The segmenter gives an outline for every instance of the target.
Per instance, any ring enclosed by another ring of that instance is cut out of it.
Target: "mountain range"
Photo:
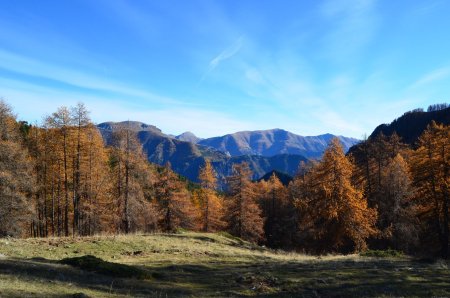
[[[206,146],[220,151],[233,156],[249,155],[274,156],[280,154],[288,154],[301,155],[307,158],[320,158],[328,144],[335,136],[331,134],[326,134],[315,136],[301,136],[282,129],[273,129],[269,130],[245,131],[229,134],[223,136],[204,139],[197,138],[197,144]],[[357,139],[340,136],[338,136],[346,152],[352,145],[358,142]],[[179,139],[183,138],[187,140],[185,133],[177,137]],[[189,135],[189,139],[195,139],[195,135]]]
[[[204,139],[199,138],[189,131],[178,136],[166,135],[156,126],[134,121],[126,121],[124,122],[108,122],[102,123],[97,126],[107,144],[111,144],[111,136],[114,131],[120,129],[128,129],[136,132],[138,138],[141,143],[149,161],[161,165],[170,162],[172,169],[176,172],[195,182],[198,180],[199,169],[204,164],[206,159],[210,160],[218,175],[219,181],[224,181],[225,177],[231,174],[233,163],[248,162],[253,174],[253,179],[258,179],[273,170],[295,176],[301,162],[305,162],[312,158],[320,158],[329,142],[334,136],[330,134],[304,137],[279,129],[239,132],[219,137]],[[345,150],[358,142],[356,139],[339,136]]]

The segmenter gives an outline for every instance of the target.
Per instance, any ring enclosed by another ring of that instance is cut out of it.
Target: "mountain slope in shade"
[[[253,155],[272,156],[280,154],[290,154],[301,155],[310,158],[317,158],[321,157],[328,144],[335,135],[327,134],[316,136],[302,136],[280,129],[273,129],[271,130],[249,131],[239,132],[232,134],[200,140],[198,144],[214,148],[218,150],[234,156],[249,155]],[[355,144],[359,142],[357,139],[338,136],[343,146],[345,151]]]
[[[268,181],[269,181],[274,174],[280,181],[284,186],[288,186],[289,184],[293,179],[293,177],[285,173],[280,172],[275,170],[273,170],[267,173],[259,179],[257,180],[259,181],[263,181],[261,180]]]
[[[406,113],[389,124],[382,124],[375,128],[368,139],[375,138],[378,134],[382,133],[387,136],[391,136],[395,132],[401,139],[403,143],[413,146],[429,124],[434,120],[438,124],[450,125],[450,107],[438,110],[433,110],[426,112],[421,109],[414,110]],[[349,149],[348,154],[358,155],[360,151],[360,145],[356,144]]]
[[[136,132],[149,161],[156,164],[163,165],[170,161],[173,170],[183,176],[194,182],[198,181],[199,170],[205,163],[205,159],[211,160],[220,180],[223,182],[225,177],[231,174],[232,165],[235,163],[248,162],[253,173],[253,178],[256,179],[262,176],[269,171],[274,170],[287,173],[291,175],[295,174],[301,161],[306,161],[306,157],[295,155],[277,155],[272,157],[268,157],[247,155],[236,157],[231,157],[222,152],[209,147],[179,140],[170,136],[164,134],[156,127],[138,122],[126,121],[124,122],[110,122],[102,123],[97,126],[103,137],[106,144],[111,145],[111,136],[114,131],[123,128],[127,128]]]
[[[381,124],[373,131],[369,138],[372,138],[376,136],[381,132],[385,135],[389,136],[396,132],[401,137],[403,142],[411,145],[415,143],[426,128],[433,120],[439,124],[450,125],[450,107],[440,110],[426,112],[421,110],[414,110],[406,113],[389,124]]]
[[[185,132],[177,136],[175,136],[176,139],[182,141],[190,142],[196,144],[200,141],[202,140],[202,139],[198,137],[194,134],[193,133],[188,131],[189,132]]]

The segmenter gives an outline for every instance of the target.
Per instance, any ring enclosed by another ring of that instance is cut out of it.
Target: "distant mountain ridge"
[[[185,132],[177,136],[174,137],[177,139],[183,141],[185,141],[193,143],[197,143],[202,140],[202,139],[198,137],[194,134],[193,133],[188,131],[189,132]]]
[[[200,139],[189,132],[184,133],[176,138],[213,148],[234,157],[244,155],[259,155],[268,157],[280,154],[290,154],[301,155],[310,158],[320,158],[331,139],[335,137],[339,138],[343,146],[345,151],[360,141],[356,139],[340,136],[335,136],[331,134],[326,134],[315,136],[301,136],[282,129],[272,129],[270,130],[243,131],[212,138]]]
[[[111,137],[113,132],[119,129],[129,129],[136,132],[138,138],[149,161],[161,165],[170,162],[173,170],[194,182],[198,181],[199,170],[205,163],[206,159],[210,160],[218,175],[219,181],[232,173],[232,165],[237,163],[248,162],[253,173],[253,179],[257,179],[274,170],[293,176],[297,173],[300,163],[305,162],[310,158],[319,158],[334,135],[327,134],[315,137],[304,137],[279,129],[249,132],[240,132],[220,137],[205,139],[200,139],[189,131],[178,136],[167,135],[155,126],[135,121],[125,121],[123,122],[107,122],[99,124],[97,126],[107,144],[111,144]],[[340,137],[345,149],[357,140],[349,138]]]

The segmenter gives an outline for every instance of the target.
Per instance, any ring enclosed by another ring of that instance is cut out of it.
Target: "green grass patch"
[[[68,265],[84,270],[114,277],[125,278],[147,279],[151,277],[151,275],[145,271],[141,269],[128,265],[110,262],[105,261],[101,259],[91,255],[87,255],[85,256],[61,259],[60,263]]]
[[[229,233],[224,231],[221,231],[217,233],[219,235],[225,238],[233,240],[241,244],[244,244],[245,243],[241,238],[234,236]]]
[[[13,239],[0,239],[0,291],[0,297],[70,297],[80,292],[92,297],[272,297],[450,297],[450,263],[446,260],[423,262],[401,255],[395,251],[370,251],[357,255],[334,255],[314,256],[291,252],[276,251],[257,246],[226,233],[198,233],[187,231],[181,234],[165,234],[101,235],[90,237],[77,237]]]

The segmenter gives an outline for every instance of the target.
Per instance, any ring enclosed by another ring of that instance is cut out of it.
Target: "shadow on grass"
[[[67,265],[63,265],[56,261],[48,260],[42,258],[26,259],[9,258],[5,259],[0,259],[0,275],[9,276],[26,284],[29,282],[36,282],[40,284],[44,287],[51,288],[54,283],[72,285],[77,286],[73,293],[73,297],[88,297],[80,294],[80,289],[88,289],[108,294],[119,294],[134,296],[167,297],[183,295],[188,295],[191,293],[174,288],[162,291],[157,282],[151,278],[144,280],[140,280],[133,278],[120,278],[83,270]],[[27,293],[22,290],[5,289],[0,289],[0,297],[34,297],[31,292]],[[131,268],[133,267],[140,272],[144,270],[135,266],[126,266]],[[56,293],[55,297],[68,297],[59,295]],[[118,264],[120,267],[125,265]]]
[[[177,284],[190,285],[190,290],[200,296],[237,296],[246,295],[264,297],[377,297],[381,296],[424,297],[430,297],[434,296],[445,297],[450,296],[450,273],[448,269],[437,269],[417,262],[395,260],[395,261],[383,260],[341,261],[319,261],[299,263],[284,263],[266,262],[245,267],[241,264],[217,264],[213,266],[201,265],[182,265],[153,268],[162,274],[159,278],[164,285]]]
[[[433,264],[415,262],[408,260],[393,260],[365,259],[356,261],[342,260],[328,261],[322,260],[298,262],[279,262],[268,260],[256,261],[250,264],[220,262],[199,264],[176,264],[161,266],[150,264],[143,266],[129,266],[149,273],[150,278],[142,280],[126,278],[118,278],[82,270],[45,259],[0,259],[0,274],[13,276],[25,280],[38,280],[44,282],[57,282],[74,284],[82,288],[87,288],[105,293],[121,294],[130,296],[161,297],[193,296],[200,297],[210,296],[217,297],[255,296],[264,297],[376,297],[381,296],[426,297],[435,296],[446,297],[450,296],[450,271],[445,267],[438,267]]]

